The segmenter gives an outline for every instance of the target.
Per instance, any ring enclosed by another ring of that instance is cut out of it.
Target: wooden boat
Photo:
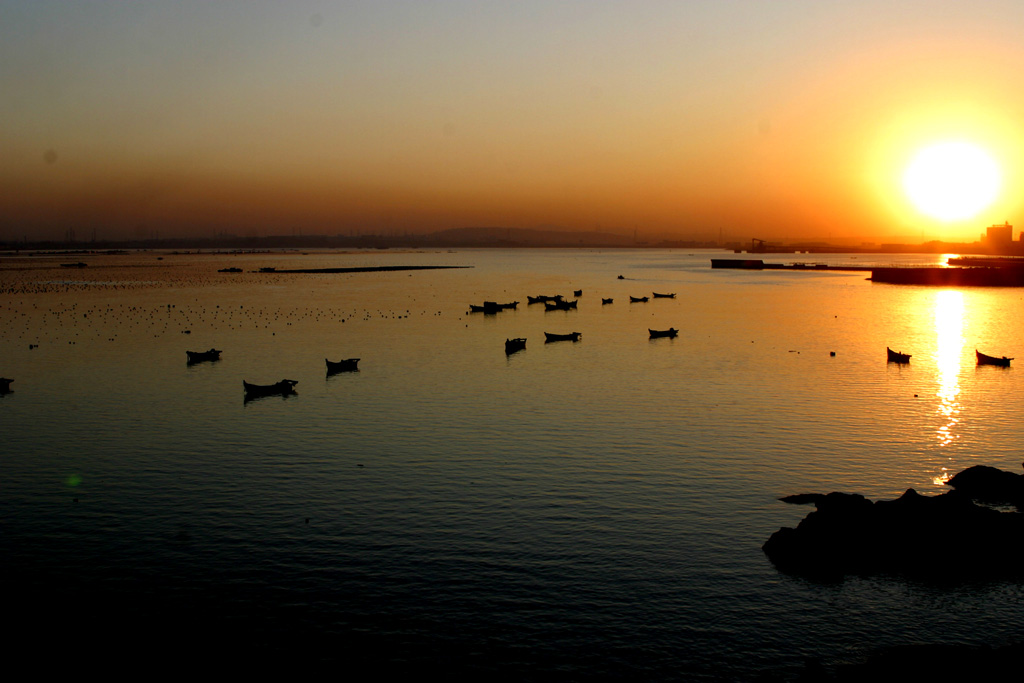
[[[653,298],[675,298],[677,294],[673,293],[662,293],[652,292]]]
[[[574,290],[574,296],[578,297],[582,296],[582,289],[578,290]]]
[[[977,364],[980,365],[993,365],[1005,367],[1009,367],[1013,358],[1004,357],[995,357],[984,354],[976,350]]]
[[[470,312],[479,312],[487,314],[494,314],[504,310],[505,305],[499,304],[493,301],[486,301],[481,305],[470,305]]]
[[[516,309],[519,302],[515,301],[507,303],[500,303],[492,301],[486,301],[481,305],[470,305],[470,312],[480,312],[488,314],[492,314],[497,313],[503,310],[512,309]]]
[[[207,351],[196,352],[190,351],[186,351],[187,359],[187,363],[192,364],[207,361],[216,361],[220,359],[221,350],[217,350],[212,348]]]
[[[631,303],[640,302],[646,302],[650,299],[646,296],[642,297],[636,297],[630,296],[629,298]]]
[[[272,385],[263,385],[251,384],[243,380],[243,386],[246,398],[251,398],[274,395],[288,395],[294,393],[294,385],[298,383],[296,380],[291,380],[283,379]]]
[[[557,334],[545,332],[545,343],[561,341],[571,341],[575,342],[580,340],[581,333],[577,332],[573,332],[566,334]]]
[[[357,363],[358,365],[359,358],[354,358],[344,359],[337,362],[332,362],[325,358],[327,374],[331,374],[343,372],[349,372],[358,371]]]
[[[545,302],[545,311],[564,310],[578,309],[578,301],[575,300],[570,302],[560,300],[552,302],[552,301]]]
[[[526,345],[526,338],[516,338],[512,339],[506,339],[505,344],[505,351],[507,355],[509,355],[518,351],[525,349]]]
[[[610,298],[602,298],[602,305],[612,304],[614,299]]]
[[[649,328],[649,332],[650,338],[663,338],[661,337],[675,338],[679,331],[674,328],[670,328],[666,330],[655,330]]]
[[[0,378],[0,394],[10,392],[10,384],[15,380],[6,378]]]
[[[223,273],[239,273],[243,272],[241,268],[235,267],[229,267],[227,268],[219,269],[218,272]]]
[[[276,267],[262,267],[258,269],[260,273],[275,273],[276,271]]]
[[[560,301],[564,298],[562,295],[547,296],[543,295],[539,295],[537,296],[527,296],[528,304],[542,303]]]
[[[894,351],[890,348],[887,347],[887,362],[906,364],[910,362],[911,354],[906,354]]]
[[[87,264],[83,262],[77,262],[73,263],[62,263],[60,267],[69,268],[82,268],[87,267]]]

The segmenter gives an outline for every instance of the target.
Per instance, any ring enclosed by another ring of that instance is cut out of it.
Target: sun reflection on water
[[[943,290],[936,295],[934,309],[937,344],[936,364],[938,369],[938,391],[939,405],[938,410],[941,424],[936,433],[941,446],[948,446],[960,437],[956,432],[961,406],[958,400],[960,393],[959,375],[963,336],[965,306],[962,292],[954,290]]]

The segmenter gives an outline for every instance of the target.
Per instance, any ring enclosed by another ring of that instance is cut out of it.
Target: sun
[[[943,221],[954,221],[973,217],[994,201],[998,195],[1001,185],[1001,174],[998,165],[983,149],[971,143],[960,141],[945,141],[928,146],[918,152],[904,172],[903,183],[906,194],[913,204],[923,213]]]

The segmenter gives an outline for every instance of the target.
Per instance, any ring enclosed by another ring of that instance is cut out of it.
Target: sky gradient
[[[71,227],[80,238],[230,234],[403,233],[469,226],[544,227],[704,239],[797,238],[889,240],[973,240],[991,223],[1020,222],[1024,148],[1024,15],[1014,3],[862,2],[276,2],[0,2],[0,238],[61,238]],[[993,204],[976,217],[944,223],[919,213],[901,191],[901,175],[917,149],[945,138],[970,141],[988,151],[1002,169],[1003,190]]]

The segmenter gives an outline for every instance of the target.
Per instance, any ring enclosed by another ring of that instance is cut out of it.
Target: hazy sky
[[[786,237],[975,239],[987,224],[1024,221],[1020,192],[1024,145],[1024,13],[1017,2],[644,1],[370,2],[92,2],[0,0],[0,237],[61,237],[72,227],[80,237],[136,235],[412,232],[475,225],[593,229],[715,238]],[[944,138],[971,141],[989,152],[1002,169],[1003,190],[994,205],[970,219],[945,224],[920,214],[903,195],[901,176],[916,149]]]

